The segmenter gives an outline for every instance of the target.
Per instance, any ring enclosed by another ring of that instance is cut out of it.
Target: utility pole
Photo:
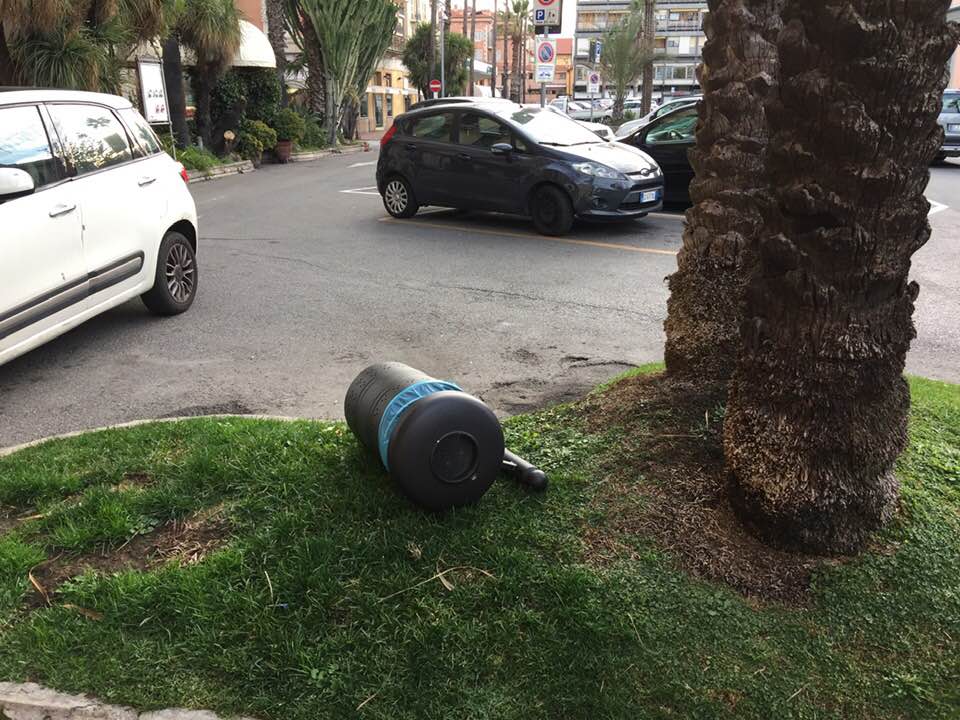
[[[437,20],[438,0],[431,0],[431,16],[430,29],[428,74],[427,85],[435,78],[436,29]]]
[[[474,77],[475,59],[476,51],[474,47],[469,59],[469,94],[472,98],[475,93],[475,81]],[[471,43],[475,43],[476,27],[476,0],[472,0],[471,9],[471,20],[470,37]]]
[[[656,25],[655,14],[655,5],[654,0],[645,0],[644,9],[643,49],[650,57],[654,50]],[[642,114],[646,116],[651,110],[654,75],[654,64],[650,62],[644,67],[642,79]]]
[[[492,49],[491,64],[491,97],[496,97],[497,77],[497,0],[494,0],[492,33],[491,38]]]

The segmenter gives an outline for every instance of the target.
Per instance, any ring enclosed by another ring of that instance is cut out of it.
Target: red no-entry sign
[[[434,79],[430,81],[429,87],[431,92],[438,93],[441,91],[442,86],[441,81],[437,79]]]

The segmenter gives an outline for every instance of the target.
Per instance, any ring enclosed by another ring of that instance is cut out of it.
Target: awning
[[[242,37],[240,47],[233,60],[232,67],[255,67],[276,68],[276,59],[273,49],[267,37],[261,30],[251,23],[241,19],[240,24]]]

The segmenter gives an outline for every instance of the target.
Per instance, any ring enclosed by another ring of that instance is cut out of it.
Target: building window
[[[409,95],[405,95],[404,98],[404,105],[405,111],[409,110],[412,104],[412,97]]]
[[[394,113],[394,99],[392,94],[386,94],[386,101],[387,117],[393,117]]]
[[[382,84],[382,78],[381,71],[380,73],[379,71],[375,73],[374,80],[374,85],[379,86]]]
[[[392,87],[392,75],[389,73],[385,73],[384,76],[384,85],[388,87]]]
[[[374,111],[375,127],[383,127],[384,121],[383,95],[379,94],[374,94]]]
[[[365,94],[361,100],[360,105],[360,118],[367,118],[369,115],[369,94]]]

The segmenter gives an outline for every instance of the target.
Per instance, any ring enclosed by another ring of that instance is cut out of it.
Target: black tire
[[[158,253],[154,287],[141,296],[141,300],[152,313],[164,316],[179,315],[189,309],[196,297],[198,285],[198,268],[195,251],[186,237],[179,232],[169,231],[163,238]]]
[[[560,188],[554,185],[543,185],[535,190],[531,199],[531,215],[535,226],[538,232],[544,235],[558,236],[567,234],[572,227],[574,218],[572,204],[568,195]]]
[[[392,217],[404,219],[412,217],[418,212],[419,207],[410,185],[402,176],[394,175],[387,180],[382,196],[384,207]]]

